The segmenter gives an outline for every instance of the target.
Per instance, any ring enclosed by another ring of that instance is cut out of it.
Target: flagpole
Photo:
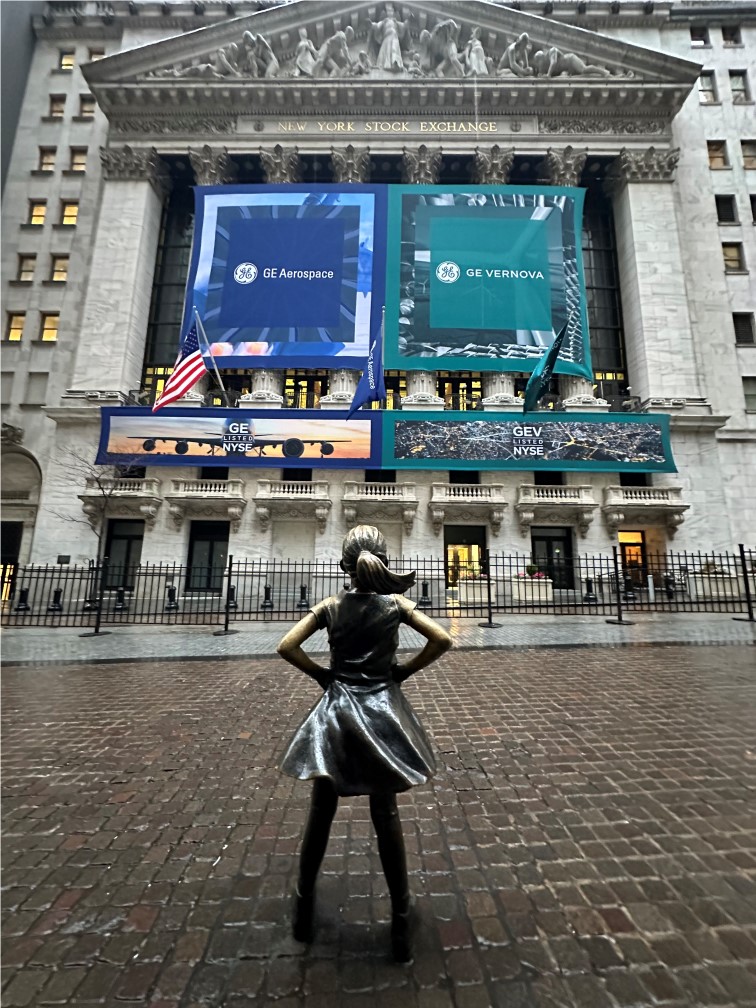
[[[211,359],[214,371],[224,399],[226,407],[230,407],[230,401],[228,395],[221,378],[214,355],[212,354],[206,332],[196,306],[193,306],[193,312],[198,325],[198,329],[202,336],[208,355]]]

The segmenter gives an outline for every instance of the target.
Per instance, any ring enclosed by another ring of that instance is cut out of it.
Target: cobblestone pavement
[[[388,961],[388,903],[364,798],[341,800],[318,894],[316,943],[303,947],[290,938],[287,917],[309,789],[275,769],[286,740],[318,693],[313,683],[275,659],[68,665],[4,670],[4,1006],[135,1004],[166,1008],[274,1004],[281,1008],[382,1008],[600,1008],[604,1006],[756,1006],[756,681],[753,646],[656,646],[452,652],[404,688],[440,750],[440,774],[430,783],[399,797],[416,901],[416,956],[411,966]]]
[[[99,637],[82,637],[82,628],[7,628],[2,635],[4,665],[43,662],[121,661],[154,658],[245,657],[253,655],[272,656],[279,641],[290,622],[236,623],[238,631],[228,636],[215,636],[211,627],[125,625],[116,627]],[[438,620],[452,632],[457,648],[495,648],[545,646],[600,646],[644,643],[756,643],[756,624],[733,619],[729,614],[684,613],[645,613],[630,616],[624,625],[609,624],[604,617],[494,614],[494,626],[481,626],[482,617]],[[400,647],[415,647],[420,638],[408,627],[400,627]],[[328,650],[325,631],[315,635],[308,644],[308,650],[315,653]]]

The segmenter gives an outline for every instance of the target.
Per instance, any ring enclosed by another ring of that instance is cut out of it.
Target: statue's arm
[[[277,646],[277,653],[286,661],[318,682],[325,690],[330,682],[330,671],[315,662],[302,648],[302,644],[312,636],[318,629],[317,619],[313,613],[307,613],[282,639]]]
[[[429,665],[452,647],[452,639],[448,632],[437,623],[416,609],[412,609],[406,616],[405,623],[425,637],[427,642],[420,652],[403,662],[397,662],[393,670],[394,681],[403,682],[411,675]]]

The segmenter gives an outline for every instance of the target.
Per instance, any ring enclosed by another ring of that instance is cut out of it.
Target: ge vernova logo
[[[465,276],[472,278],[505,279],[545,279],[542,270],[510,269],[495,268],[497,269],[471,267],[464,270]],[[455,261],[444,261],[437,266],[435,273],[438,280],[448,284],[455,283],[462,274],[462,269]]]
[[[286,279],[311,281],[322,280],[330,280],[334,278],[335,274],[333,270],[321,270],[299,269],[280,267],[266,267],[262,269],[263,279]],[[260,272],[255,264],[250,262],[242,262],[233,271],[234,280],[240,284],[250,284],[256,280]]]

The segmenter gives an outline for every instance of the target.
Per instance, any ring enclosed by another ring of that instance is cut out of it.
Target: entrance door
[[[227,559],[230,523],[219,521],[195,521],[191,522],[186,587],[187,591],[203,591],[217,593],[222,591],[224,573]]]
[[[531,550],[533,561],[545,575],[552,580],[554,589],[574,589],[574,579],[572,537],[572,529],[568,527],[531,527]]]
[[[620,547],[622,568],[625,577],[629,578],[634,587],[645,587],[646,581],[647,565],[645,535],[644,531],[619,531],[618,538]]]
[[[136,570],[141,560],[141,556],[144,532],[144,520],[110,519],[108,523],[105,553],[109,560],[105,588],[133,590]]]
[[[0,565],[1,571],[0,590],[2,597],[2,601],[6,601],[12,596],[20,551],[24,523],[12,521],[2,521],[0,537]]]
[[[486,526],[460,526],[446,525],[444,529],[444,539],[447,587],[455,587],[461,578],[475,577],[485,573]]]

